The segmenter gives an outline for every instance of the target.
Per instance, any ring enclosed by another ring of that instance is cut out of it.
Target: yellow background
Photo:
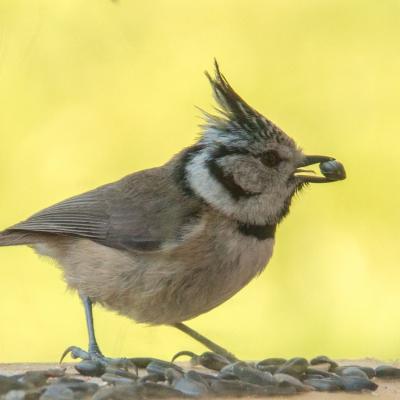
[[[1,0],[0,13],[0,228],[6,227],[55,202],[113,180],[131,172],[161,164],[182,148],[193,143],[198,133],[199,114],[194,105],[210,110],[213,104],[203,71],[212,69],[213,56],[218,58],[222,69],[234,87],[247,101],[293,136],[307,153],[332,154],[346,165],[348,181],[311,187],[297,198],[286,221],[279,227],[274,257],[265,272],[226,304],[194,320],[189,324],[244,358],[263,358],[269,356],[312,356],[323,352],[335,358],[372,356],[391,360],[400,356],[399,185],[400,1],[296,0],[119,1],[97,0]],[[26,247],[0,248],[0,361],[56,361],[67,345],[87,346],[83,311],[76,295],[67,291],[59,270]],[[169,358],[178,350],[202,351],[202,347],[171,327],[144,327],[96,307],[95,316],[98,338],[104,352],[111,356],[155,356]]]

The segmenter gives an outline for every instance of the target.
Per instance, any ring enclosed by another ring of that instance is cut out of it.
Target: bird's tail
[[[0,232],[0,246],[8,246],[23,245],[27,245],[37,243],[39,238],[38,235],[32,232],[8,230],[3,230],[5,231]]]

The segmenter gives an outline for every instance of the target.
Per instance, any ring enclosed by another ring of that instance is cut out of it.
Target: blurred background
[[[234,88],[252,105],[294,137],[306,153],[335,155],[347,167],[347,181],[308,188],[294,202],[290,215],[278,229],[274,257],[265,272],[224,305],[188,323],[246,360],[277,356],[312,356],[323,353],[333,357],[355,358],[369,356],[388,360],[400,357],[399,182],[400,4],[397,0],[376,2],[337,0],[209,0],[197,1],[173,0],[135,1],[85,0],[1,0],[0,5],[0,229],[6,228],[44,207],[137,170],[160,165],[185,146],[193,144],[199,132],[199,113],[193,105],[212,110],[213,102],[203,70],[212,70],[214,56]],[[39,258],[28,247],[0,248],[0,319],[0,362],[33,361],[56,361],[68,345],[87,346],[84,314],[77,296],[67,290],[59,270],[47,259]],[[167,358],[184,349],[201,352],[203,347],[171,327],[145,327],[96,306],[95,317],[98,338],[104,353],[110,356],[151,356]]]

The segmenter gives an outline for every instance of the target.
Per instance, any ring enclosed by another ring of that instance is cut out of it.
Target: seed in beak
[[[322,162],[319,167],[322,174],[328,179],[334,181],[338,180],[342,180],[346,178],[346,173],[343,164],[342,164],[336,160],[332,160],[330,161]]]

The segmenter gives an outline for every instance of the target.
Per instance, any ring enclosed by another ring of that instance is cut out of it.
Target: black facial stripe
[[[197,197],[190,185],[188,181],[187,176],[186,167],[188,164],[194,157],[197,153],[204,149],[205,145],[195,145],[188,148],[182,158],[180,162],[176,167],[174,173],[175,180],[179,186],[187,196],[193,197]]]
[[[264,161],[262,160],[266,153],[271,152],[276,152],[278,157],[280,158],[280,161],[284,161],[286,159],[281,157],[279,153],[274,150],[267,150],[260,153],[255,154],[244,148],[233,147],[229,147],[222,145],[220,145],[217,150],[213,153],[213,158],[217,159],[220,158],[231,155],[250,155],[256,159],[260,160],[262,162]]]
[[[239,230],[243,235],[250,236],[257,238],[259,240],[272,239],[275,237],[276,225],[272,225],[268,224],[262,225],[250,224],[238,222],[238,228]]]
[[[285,200],[283,206],[277,216],[277,221],[280,223],[289,213],[290,208],[292,200],[295,194],[299,193],[307,184],[306,182],[302,182],[296,186],[293,191]]]
[[[251,153],[246,149],[244,148],[233,147],[229,147],[222,145],[220,145],[214,152],[212,157],[216,159],[230,155],[247,155]]]
[[[241,198],[249,198],[255,194],[245,191],[241,186],[239,186],[236,182],[231,174],[225,174],[221,166],[219,166],[216,159],[212,159],[207,161],[207,165],[210,173],[228,192],[234,200],[238,200]]]
[[[233,155],[250,154],[246,149],[234,148],[230,148],[225,146],[221,146],[212,154],[211,158],[207,162],[207,166],[211,175],[225,188],[234,200],[238,200],[242,198],[248,198],[258,194],[245,191],[241,186],[236,183],[232,175],[224,173],[223,169],[218,163],[219,159],[229,155]]]

